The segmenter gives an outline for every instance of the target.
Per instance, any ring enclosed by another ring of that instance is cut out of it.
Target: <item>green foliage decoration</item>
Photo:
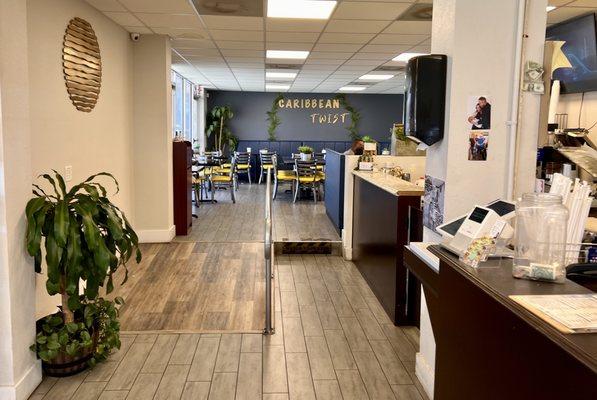
[[[314,150],[312,147],[308,146],[299,146],[298,149],[299,153],[310,154],[311,154],[315,151]]]
[[[223,152],[226,146],[230,146],[231,150],[235,150],[239,138],[232,134],[232,133],[228,126],[229,120],[233,118],[234,114],[230,106],[214,106],[208,116],[206,131],[206,134],[208,138],[213,134],[215,135],[214,146],[216,151]]]
[[[267,116],[267,120],[269,124],[268,127],[268,140],[273,141],[277,140],[276,133],[275,133],[278,126],[282,123],[280,118],[278,115],[279,106],[279,102],[285,98],[282,94],[278,94],[274,100],[272,106],[271,110],[266,112]]]
[[[350,114],[351,120],[351,124],[346,128],[349,132],[349,137],[350,135],[351,140],[356,140],[361,138],[361,137],[358,131],[358,126],[361,116],[359,112],[349,103],[347,98],[344,93],[340,93],[335,96],[335,99],[339,100],[341,106]]]

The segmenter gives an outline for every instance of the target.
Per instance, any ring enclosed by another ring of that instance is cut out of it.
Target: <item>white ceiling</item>
[[[412,4],[432,0],[340,0],[329,20],[286,19],[277,18],[198,15],[189,0],[85,0],[129,31],[144,34],[165,34],[172,38],[172,67],[189,79],[208,88],[224,90],[264,91],[266,63],[300,64],[295,81],[283,81],[291,85],[291,92],[336,92],[341,87],[357,81],[359,77],[383,66],[400,66],[404,64],[390,61],[401,52],[426,53],[430,51],[431,22],[396,21]],[[549,0],[550,4],[559,7],[548,14],[548,23],[553,24],[597,9],[597,0]],[[376,83],[372,82],[362,93],[403,93],[404,75],[398,72],[394,78]],[[311,53],[306,60],[278,60],[265,58],[265,50],[307,50]]]

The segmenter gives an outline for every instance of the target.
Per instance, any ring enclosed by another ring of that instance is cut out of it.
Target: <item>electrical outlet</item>
[[[64,177],[65,181],[71,181],[72,179],[72,166],[68,165],[69,166],[65,166],[65,172]]]

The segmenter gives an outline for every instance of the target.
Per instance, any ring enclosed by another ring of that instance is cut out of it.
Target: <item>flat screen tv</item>
[[[546,37],[547,40],[557,40],[567,42],[563,45],[562,49],[573,67],[557,69],[554,74],[553,79],[561,80],[561,93],[577,93],[597,90],[597,46],[596,23],[595,14],[593,13],[569,20],[547,28]]]

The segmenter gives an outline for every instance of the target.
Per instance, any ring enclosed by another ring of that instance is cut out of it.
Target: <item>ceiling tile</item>
[[[162,34],[170,36],[171,38],[190,39],[210,39],[206,31],[202,29],[187,29],[164,27],[153,27],[151,30],[157,34]]]
[[[217,43],[218,47],[222,49],[230,49],[259,50],[263,50],[265,47],[263,42],[252,42],[230,41],[222,41],[218,40]]]
[[[229,63],[237,63],[242,62],[251,63],[264,62],[264,58],[262,57],[246,57],[230,56],[226,56],[226,61]]]
[[[301,19],[270,18],[266,18],[266,29],[269,31],[278,31],[301,32],[313,32],[318,33],[322,31],[327,21],[325,20]]]
[[[555,9],[547,14],[547,22],[552,24],[562,22],[564,21],[586,13],[592,12],[596,11],[592,8],[568,7],[563,7]]]
[[[134,14],[149,27],[164,27],[169,28],[173,27],[177,28],[196,29],[202,29],[202,26],[198,18],[195,14],[163,14],[141,13]]]
[[[364,20],[356,22],[353,20],[330,20],[328,24],[325,29],[325,32],[352,33],[378,33],[388,25],[388,21]]]
[[[172,39],[171,42],[172,47],[181,49],[186,48],[194,49],[207,48],[214,48],[213,42],[209,40],[182,39]]]
[[[161,0],[119,0],[127,9],[133,12],[158,13],[168,13],[173,14],[194,13],[194,10],[187,0],[169,0],[165,1]]]
[[[379,44],[402,45],[415,45],[425,40],[430,36],[426,35],[412,35],[390,34],[380,34],[371,41],[371,44]]]
[[[238,30],[250,30],[263,31],[263,18],[259,17],[233,16],[216,16],[206,15],[201,17],[209,29],[222,29],[227,30],[231,29]]]
[[[322,52],[314,51],[309,54],[309,59],[343,59],[345,60],[350,58],[354,53],[352,52],[332,52],[334,53],[326,52]]]
[[[368,66],[372,68],[377,67],[380,63],[379,61],[373,60],[352,59],[347,61],[346,61],[344,65],[353,65]]]
[[[215,48],[199,49],[177,48],[175,48],[176,51],[183,56],[192,56],[196,57],[207,56],[211,56],[220,57],[220,53],[218,49]]]
[[[577,0],[565,5],[568,7],[586,7],[597,8],[597,0]],[[549,4],[552,4],[552,0],[548,1]]]
[[[223,40],[228,41],[255,41],[259,42],[263,41],[263,32],[255,31],[231,30],[210,30],[212,37],[217,41]]]
[[[304,63],[306,64],[325,65],[336,65],[338,66],[345,62],[345,60],[322,59],[306,59],[308,60]]]
[[[126,12],[127,10],[116,0],[86,0],[90,5],[99,10],[103,12],[107,11],[116,12]]]
[[[334,19],[356,19],[379,20],[394,20],[408,8],[412,5],[408,3],[367,2],[342,2],[337,7],[332,17]]]
[[[394,21],[389,27],[384,30],[384,33],[399,34],[420,34],[431,35],[431,21]]]
[[[252,63],[234,62],[230,62],[229,64],[230,68],[242,68],[246,70],[248,69],[255,70],[264,70],[264,66],[265,64],[264,62],[256,63]]]
[[[411,48],[411,45],[391,45],[371,44],[367,44],[359,51],[365,53],[365,52],[382,53],[386,52],[389,53],[394,53],[398,54],[407,50]]]
[[[310,51],[313,46],[313,43],[301,43],[279,42],[266,42],[266,49],[271,50],[291,50],[306,51]]]
[[[315,51],[332,52],[354,52],[359,50],[363,46],[359,44],[337,44],[321,43],[317,43],[314,48]]]
[[[316,41],[319,35],[318,33],[302,32],[282,32],[266,31],[266,40],[274,42],[291,42],[308,43],[312,43]]]
[[[143,23],[132,14],[127,12],[104,12],[104,14],[118,24],[122,26],[144,26]]]
[[[228,49],[221,49],[222,54],[226,57],[239,57],[260,58],[265,57],[265,51],[263,50],[250,50]]]
[[[153,34],[153,32],[148,28],[140,26],[123,26],[123,28],[132,33],[149,34]]]
[[[343,33],[332,33],[324,32],[319,39],[318,43],[332,43],[355,44],[364,44],[370,41],[374,36],[374,34]]]
[[[394,53],[374,53],[360,52],[355,54],[351,59],[370,60],[387,61],[391,59],[397,55]]]

